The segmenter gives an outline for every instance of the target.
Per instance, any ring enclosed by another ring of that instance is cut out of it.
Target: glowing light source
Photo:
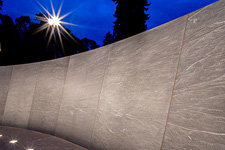
[[[58,17],[52,17],[54,18],[49,18],[48,21],[49,25],[53,25],[58,26],[60,23],[60,21]]]
[[[43,13],[42,12],[43,17],[39,16],[35,17],[39,20],[47,23],[38,28],[35,32],[36,33],[37,33],[43,30],[47,29],[47,31],[45,37],[46,38],[49,33],[50,32],[49,38],[47,44],[47,48],[49,44],[53,36],[54,36],[55,41],[56,43],[56,37],[54,33],[55,33],[54,31],[56,30],[58,34],[59,39],[62,49],[62,50],[65,55],[64,48],[62,40],[62,34],[65,38],[65,32],[67,36],[68,36],[75,42],[78,44],[78,43],[70,34],[62,25],[62,24],[71,25],[75,25],[70,23],[68,23],[61,20],[68,16],[71,12],[64,15],[60,17],[61,10],[62,8],[62,4],[61,4],[57,13],[56,15],[52,2],[51,3],[52,10],[53,14],[49,14],[51,13],[46,9],[38,2],[39,4],[47,14],[47,16]],[[49,31],[51,30],[51,32]]]
[[[53,25],[54,23],[53,19],[49,18],[48,21],[49,25]]]
[[[27,148],[29,149],[25,149],[28,150],[35,150],[31,148]]]
[[[17,140],[13,140],[9,141],[9,143],[14,144],[18,142]]]
[[[3,135],[0,134],[0,139]]]

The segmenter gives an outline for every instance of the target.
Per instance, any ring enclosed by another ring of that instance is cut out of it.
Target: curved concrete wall
[[[26,128],[58,136],[90,149],[97,150],[142,150],[147,149],[151,150],[188,149],[225,149],[225,45],[225,1],[222,0],[214,4],[151,30],[96,50],[56,60],[31,64],[4,67],[0,67],[0,120],[2,125]]]

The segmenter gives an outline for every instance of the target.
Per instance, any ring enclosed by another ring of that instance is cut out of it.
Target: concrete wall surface
[[[57,136],[92,150],[169,150],[173,149],[220,150],[225,150],[225,21],[225,0],[221,0],[213,4],[163,25],[116,43],[91,51],[55,60],[30,64],[0,67],[0,125],[10,126],[29,129]]]

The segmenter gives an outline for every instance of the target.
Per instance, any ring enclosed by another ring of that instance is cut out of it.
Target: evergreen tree
[[[116,21],[114,23],[114,33],[115,39],[116,41],[121,40],[144,31],[146,31],[147,27],[146,22],[149,18],[149,15],[144,12],[148,10],[148,6],[151,4],[146,1],[148,0],[113,0],[117,5],[115,15],[114,13],[114,17],[116,17]]]
[[[103,46],[110,44],[116,41],[113,40],[115,40],[114,36],[109,32],[107,32],[107,33],[104,40],[103,41]]]

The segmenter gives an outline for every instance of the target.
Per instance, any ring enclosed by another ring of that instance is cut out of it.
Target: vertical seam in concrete
[[[34,99],[35,94],[38,80],[40,68],[41,68],[41,63],[37,64],[39,65],[38,69],[38,73],[37,74],[35,86],[33,94],[33,97],[30,110],[29,116],[28,120],[29,118],[27,125],[27,127],[26,127],[28,130],[31,117],[30,119],[30,117],[33,105]]]
[[[185,37],[188,23],[189,15],[188,13],[187,17],[185,27],[182,41],[181,48],[178,61],[176,74],[175,77],[172,91],[171,98],[168,111],[167,118],[164,131],[163,136],[162,142],[160,150],[162,150],[164,142],[166,132],[168,120],[169,120],[169,116],[171,108],[173,98],[175,87],[178,74],[180,62],[183,49]]]
[[[14,70],[14,66],[12,66],[11,76],[8,89],[6,99],[4,109],[4,113],[3,111],[1,123],[3,126],[4,116],[7,104],[7,100],[9,95],[9,91],[11,86],[12,79]]]
[[[68,73],[70,65],[71,59],[71,55],[69,58],[69,62],[68,63],[66,75],[64,83],[63,92],[62,90],[62,95],[60,103],[59,110],[58,114],[55,128],[54,135],[56,135],[57,126],[58,126],[59,117],[62,105],[62,103],[64,95],[65,85],[68,77]]]
[[[103,76],[102,82],[101,85],[101,89],[99,94],[99,98],[96,111],[95,117],[93,125],[91,137],[90,142],[90,146],[91,144],[93,139],[94,129],[95,126],[98,113],[99,105],[101,97],[103,86],[105,78],[106,71],[108,67],[109,60],[111,52],[110,54],[110,50],[112,49],[109,49],[109,52],[108,57],[106,62],[104,71]]]

